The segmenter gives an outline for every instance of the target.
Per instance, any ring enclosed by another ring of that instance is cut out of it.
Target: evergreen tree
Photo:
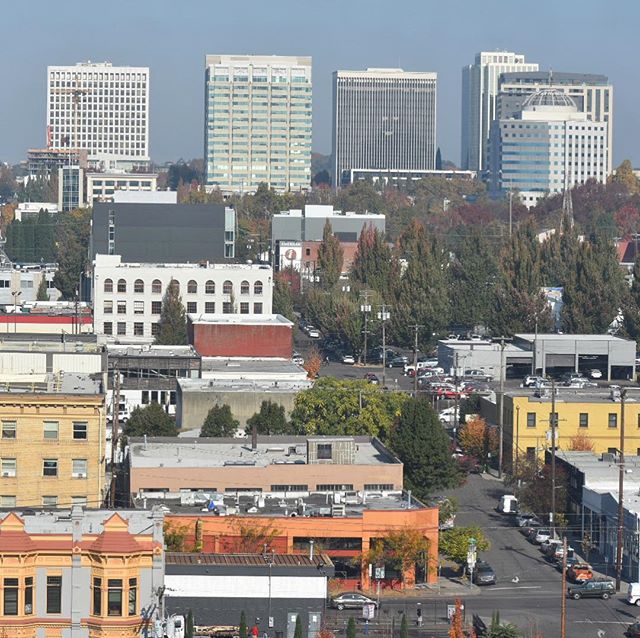
[[[377,291],[386,299],[394,288],[398,275],[398,269],[397,264],[393,258],[391,249],[385,240],[384,235],[371,225],[364,227],[359,237],[357,251],[352,265],[351,274],[353,280]]]
[[[640,337],[640,252],[637,252],[632,273],[633,280],[630,291],[629,302],[624,314],[625,320],[625,329],[628,335],[633,339],[638,340]]]
[[[221,406],[214,405],[208,412],[200,432],[200,437],[233,437],[239,428],[239,422],[233,418],[229,405],[225,404]]]
[[[79,281],[87,266],[91,216],[88,210],[77,210],[58,214],[55,230],[56,261],[58,268],[54,277],[54,285],[62,294],[62,300],[74,300]]]
[[[239,627],[239,638],[248,638],[248,631],[245,612],[244,609],[241,613]]]
[[[246,430],[251,432],[255,425],[258,434],[271,435],[287,434],[292,431],[287,423],[284,406],[280,405],[269,400],[264,400],[261,404],[260,410],[247,420]]]
[[[559,229],[542,243],[540,252],[541,266],[541,282],[544,286],[553,287],[568,287],[574,282],[576,273],[576,261],[580,243],[574,229],[567,228],[565,223],[562,231]]]
[[[325,289],[332,289],[338,281],[342,272],[344,254],[343,249],[338,239],[333,233],[331,225],[327,218],[323,231],[323,238],[318,250],[318,260],[317,265],[320,271],[320,278],[322,285]]]
[[[194,622],[193,613],[190,608],[187,613],[185,624],[185,638],[194,638]]]
[[[50,299],[48,292],[47,283],[44,271],[43,273],[37,290],[36,297],[36,301],[49,301]]]
[[[273,310],[274,314],[280,314],[291,321],[295,320],[293,301],[293,297],[291,291],[291,284],[285,277],[277,276],[275,278],[273,293]]]
[[[159,437],[175,437],[178,433],[178,429],[173,418],[169,416],[161,406],[157,402],[153,402],[144,408],[136,407],[123,428],[123,435],[130,437],[139,437],[145,435]]]
[[[402,614],[400,629],[400,638],[408,638],[409,634],[408,633],[408,623],[407,618],[405,613]]]
[[[45,210],[41,209],[37,217],[36,223],[34,227],[35,235],[34,240],[34,261],[42,261],[48,263],[52,263],[55,259],[54,219]]]
[[[296,616],[296,617],[294,633],[294,638],[301,638],[303,637],[302,630],[302,625],[301,620],[299,615]]]
[[[435,161],[435,169],[438,170],[442,170],[442,161],[441,150],[439,146],[437,149]]]
[[[350,616],[347,624],[346,635],[347,638],[356,638],[356,624],[354,616]]]
[[[404,465],[406,487],[420,498],[428,497],[435,490],[455,486],[459,478],[456,462],[451,456],[450,441],[435,412],[426,400],[411,398],[405,403],[391,438],[391,446]]]
[[[161,345],[183,345],[187,343],[187,333],[185,309],[183,305],[179,290],[179,284],[173,279],[167,287],[162,303],[158,335],[156,336],[155,343]]]

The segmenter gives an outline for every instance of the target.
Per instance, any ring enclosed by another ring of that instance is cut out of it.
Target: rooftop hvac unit
[[[346,515],[346,509],[344,504],[333,504],[331,508],[331,516],[334,517],[345,517]]]

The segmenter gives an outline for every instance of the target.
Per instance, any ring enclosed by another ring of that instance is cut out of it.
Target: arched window
[[[196,294],[198,289],[197,282],[194,280],[189,280],[187,286],[187,293],[192,294]]]
[[[205,284],[205,294],[215,294],[215,282],[211,280],[207,280]]]
[[[263,293],[263,285],[262,281],[259,280],[254,283],[254,295],[262,295]]]
[[[126,279],[119,279],[117,285],[117,292],[120,293],[126,293],[127,289]]]
[[[107,293],[112,293],[113,291],[113,283],[112,279],[109,278],[104,280],[104,292]]]
[[[233,285],[231,281],[227,280],[223,283],[223,294],[228,295],[233,294]]]
[[[144,293],[144,284],[143,280],[139,279],[136,279],[134,283],[134,293]]]
[[[155,279],[152,283],[151,289],[153,294],[162,294],[162,284],[160,280]]]
[[[242,295],[246,295],[250,294],[250,285],[248,281],[242,281],[241,283],[240,290],[240,294]]]

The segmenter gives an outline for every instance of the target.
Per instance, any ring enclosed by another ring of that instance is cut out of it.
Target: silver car
[[[357,592],[345,592],[332,599],[331,606],[339,610],[346,609],[362,609],[365,604],[372,604],[377,608],[378,604],[377,601]]]

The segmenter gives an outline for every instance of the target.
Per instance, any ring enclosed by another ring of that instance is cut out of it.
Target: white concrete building
[[[47,85],[47,147],[55,149],[68,148],[83,149],[87,151],[89,163],[104,170],[111,168],[129,170],[134,166],[147,164],[149,160],[148,130],[149,126],[149,67],[114,66],[109,62],[97,63],[85,62],[70,66],[49,66]]]
[[[22,221],[29,218],[37,218],[41,210],[50,215],[57,215],[59,211],[58,207],[56,203],[40,202],[20,202],[17,207],[14,214],[14,219],[17,221]]]
[[[239,264],[182,263],[174,264],[124,263],[119,255],[107,255],[97,254],[93,264],[92,298],[94,305],[95,333],[114,336],[122,341],[152,341],[157,333],[163,297],[169,283],[173,280],[178,282],[186,312],[191,314],[208,313],[270,314],[272,309],[273,274],[270,266]]]
[[[539,198],[547,194],[560,193],[565,187],[570,188],[593,178],[604,184],[608,176],[609,156],[608,123],[588,121],[586,112],[579,112],[573,100],[563,92],[555,89],[544,89],[526,98],[519,116],[499,121],[500,175],[500,187],[504,190],[518,190],[523,203],[528,207],[535,206]]]
[[[0,269],[0,305],[20,306],[26,302],[35,302],[38,289],[43,278],[45,279],[49,300],[53,302],[57,301],[61,295],[60,291],[54,286],[53,281],[57,268],[57,264],[18,264],[4,263]]]
[[[150,173],[146,174],[137,173],[111,172],[105,173],[86,173],[86,202],[87,206],[93,206],[94,201],[113,202],[115,193],[120,191],[139,192],[149,193],[156,191],[158,175]]]
[[[205,183],[208,189],[218,188],[225,193],[254,192],[261,182],[280,192],[309,190],[311,183],[312,103],[312,65],[310,57],[287,56],[207,55],[205,66]]]
[[[488,169],[488,153],[491,124],[496,116],[496,97],[498,93],[499,78],[502,73],[522,71],[538,71],[538,63],[526,63],[524,55],[505,51],[476,53],[475,64],[462,67],[462,101],[461,168],[467,170],[482,171]]]

